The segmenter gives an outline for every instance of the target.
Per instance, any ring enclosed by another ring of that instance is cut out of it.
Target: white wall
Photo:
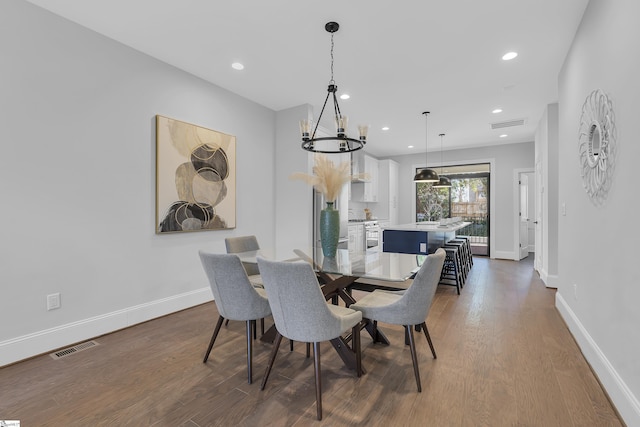
[[[628,426],[640,426],[640,335],[637,328],[640,323],[640,271],[637,267],[638,241],[634,213],[637,209],[639,145],[635,126],[640,115],[640,57],[639,53],[640,27],[636,24],[640,11],[640,3],[636,0],[592,0],[588,6],[559,76],[559,163],[559,201],[566,204],[566,216],[559,216],[559,279],[557,306],[584,353]],[[613,101],[618,147],[611,189],[604,205],[598,208],[590,202],[583,188],[578,159],[578,131],[583,102],[592,91],[599,88]]]
[[[277,203],[272,205],[275,210],[276,244],[276,258],[285,259],[295,256],[290,249],[295,248],[312,248],[313,210],[313,188],[301,180],[293,180],[289,178],[294,172],[312,173],[313,161],[313,155],[304,150],[300,149],[301,139],[298,125],[299,121],[312,115],[312,107],[308,105],[302,105],[277,112],[276,140],[275,157],[275,183]]]
[[[516,259],[518,248],[514,246],[514,206],[518,205],[518,200],[514,198],[514,170],[526,168],[530,169],[534,168],[534,142],[500,145],[488,147],[443,151],[444,165],[492,162],[490,197],[495,218],[491,218],[491,257],[495,258]],[[424,167],[424,153],[418,154],[392,157],[399,163],[399,223],[406,223],[415,222],[415,213],[412,208],[415,202],[415,184],[413,183],[416,167]],[[431,163],[431,167],[440,166]]]
[[[198,257],[198,250],[224,251],[225,236],[255,233],[264,247],[274,246],[274,142],[276,113],[20,0],[4,0],[0,3],[0,95],[0,126],[3,135],[0,150],[0,193],[2,197],[0,244],[0,297],[3,319],[0,325],[0,366],[21,359],[211,299],[211,294]],[[237,229],[155,236],[155,114],[164,115],[237,136]],[[61,292],[62,308],[46,312],[46,294]]]
[[[559,154],[559,128],[558,103],[547,105],[540,120],[536,131],[535,142],[536,159],[541,165],[541,201],[542,205],[541,209],[542,217],[540,222],[541,232],[541,242],[537,242],[539,249],[538,254],[540,258],[538,262],[541,278],[548,287],[557,287],[558,275],[558,218],[560,211],[558,198]]]

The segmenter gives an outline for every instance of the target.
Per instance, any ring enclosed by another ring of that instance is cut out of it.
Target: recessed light
[[[244,69],[244,65],[238,62],[235,62],[231,64],[232,68],[234,68],[236,70],[242,70]]]
[[[498,137],[503,138],[504,138],[508,136],[507,134],[502,134]]]
[[[413,145],[409,145],[408,148],[410,149],[415,147]]]
[[[388,126],[385,126],[381,128],[383,129],[381,130],[386,131],[390,129]]]
[[[349,95],[345,93],[345,94],[340,95],[340,99],[341,99],[345,100],[350,98],[350,95]]]
[[[518,53],[516,52],[508,52],[502,56],[502,59],[506,61],[507,60],[511,60],[518,56]]]
[[[497,108],[493,110],[492,113],[494,114],[501,113],[503,110],[499,108]]]

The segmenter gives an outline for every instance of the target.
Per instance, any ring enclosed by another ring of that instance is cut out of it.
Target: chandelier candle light
[[[304,119],[300,121],[300,129],[302,137],[302,148],[308,151],[324,153],[333,153],[350,152],[358,150],[365,146],[368,130],[368,125],[358,125],[359,139],[349,138],[347,134],[348,124],[348,117],[341,113],[336,94],[338,88],[334,79],[334,57],[333,53],[334,49],[334,34],[339,28],[339,24],[335,22],[328,22],[325,26],[325,30],[331,34],[331,78],[328,85],[327,94],[322,109],[314,127],[312,119]],[[334,118],[336,126],[336,137],[320,137],[316,138],[316,132],[330,96],[333,98]],[[319,144],[316,144],[321,141],[326,141]]]
[[[427,167],[426,168],[427,163],[428,135],[427,119],[430,112],[427,111],[422,113],[425,117],[425,128],[426,132],[425,141],[425,168],[421,169],[414,177],[414,182],[434,183],[439,182],[439,177],[436,171]]]

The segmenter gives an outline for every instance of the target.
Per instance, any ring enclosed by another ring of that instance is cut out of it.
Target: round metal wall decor
[[[590,93],[583,104],[579,132],[579,157],[584,188],[594,205],[603,205],[610,187],[614,164],[615,144],[615,123],[612,102],[602,90],[598,89]]]

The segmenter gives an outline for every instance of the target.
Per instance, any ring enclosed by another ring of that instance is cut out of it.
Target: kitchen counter
[[[382,227],[382,243],[384,252],[400,253],[421,254],[425,255],[433,252],[455,237],[457,231],[466,227],[472,223],[468,222],[458,222],[439,226],[439,222],[419,222],[415,223],[405,224]]]
[[[421,222],[397,225],[383,226],[382,229],[385,230],[413,231],[440,232],[451,232],[459,230],[471,224],[470,222],[460,222],[444,225],[439,225],[439,222],[425,221],[426,222]]]

